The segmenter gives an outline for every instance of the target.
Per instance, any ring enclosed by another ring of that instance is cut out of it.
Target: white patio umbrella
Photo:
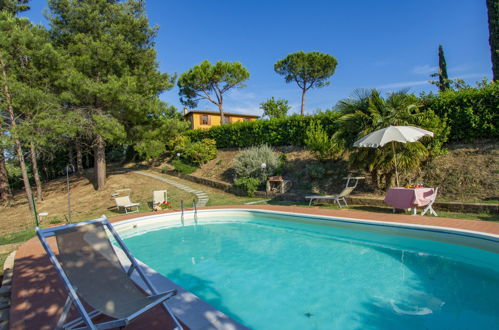
[[[395,152],[395,142],[407,143],[408,142],[415,142],[425,135],[434,136],[433,132],[412,126],[388,126],[388,127],[372,132],[354,143],[354,147],[367,147],[376,148],[381,147],[390,142],[392,142],[392,148],[394,156],[394,161],[396,176],[396,180],[397,186],[399,186],[398,173]]]

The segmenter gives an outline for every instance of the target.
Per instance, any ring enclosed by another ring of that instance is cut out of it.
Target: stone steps
[[[141,175],[149,177],[166,183],[176,187],[177,188],[183,190],[196,196],[197,198],[197,206],[200,207],[206,206],[209,200],[209,196],[205,192],[198,190],[192,188],[177,181],[170,179],[154,174],[142,171],[132,171],[132,173]]]

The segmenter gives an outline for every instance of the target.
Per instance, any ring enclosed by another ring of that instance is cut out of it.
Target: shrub
[[[306,134],[305,144],[307,149],[310,150],[314,157],[318,160],[323,161],[327,159],[331,158],[337,153],[337,149],[336,144],[333,138],[329,136],[325,130],[319,122],[313,121],[310,126]]]
[[[306,171],[308,176],[312,179],[323,179],[326,172],[325,168],[322,165],[318,164],[311,164],[306,166]]]
[[[49,222],[49,224],[58,224],[64,222],[65,222],[65,220],[56,216],[57,217],[52,217]]]
[[[273,175],[279,164],[278,158],[276,154],[268,145],[264,145],[256,147],[252,147],[242,151],[238,154],[234,160],[234,167],[237,177],[246,177],[257,178],[260,182],[264,183],[269,175]],[[262,163],[265,163],[266,167],[262,168]]]
[[[216,144],[215,140],[211,139],[203,139],[196,142],[192,142],[190,138],[186,136],[179,136],[174,139],[170,141],[170,145],[169,146],[173,153],[175,158],[177,154],[180,154],[180,158],[184,160],[187,163],[197,166],[201,165],[205,163],[210,160],[215,158],[217,154]]]
[[[437,94],[423,95],[422,99],[425,109],[431,109],[441,117],[446,117],[450,128],[450,140],[455,141],[467,141],[477,138],[497,138],[499,135],[499,129],[496,124],[499,123],[499,83],[495,82],[491,82],[475,88],[468,87],[457,90],[451,90]]]
[[[254,197],[256,191],[260,183],[259,179],[248,177],[241,177],[243,178],[239,178],[234,181],[234,186],[238,191],[243,193],[250,197]]]
[[[188,147],[191,143],[191,139],[187,136],[183,135],[179,135],[170,140],[167,145],[168,149],[171,150],[174,155],[178,153],[182,154]]]
[[[172,161],[172,165],[174,166],[175,170],[183,174],[190,174],[194,172],[194,171],[198,168],[194,166],[183,162],[183,161],[177,159]]]
[[[216,157],[217,154],[216,141],[212,139],[203,139],[203,140],[196,142],[188,144],[185,150],[181,153],[181,157],[185,159],[190,163],[197,166],[201,165]]]

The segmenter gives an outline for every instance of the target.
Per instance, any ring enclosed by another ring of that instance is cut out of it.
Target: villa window
[[[250,121],[250,118],[246,117],[244,117],[243,120],[245,122]]]
[[[209,115],[201,115],[200,119],[201,125],[208,125],[210,124],[210,120]]]
[[[231,118],[228,116],[224,116],[223,122],[224,124],[231,123]]]

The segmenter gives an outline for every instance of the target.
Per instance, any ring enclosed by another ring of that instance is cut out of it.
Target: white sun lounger
[[[348,207],[348,205],[345,198],[346,197],[354,190],[354,187],[348,187],[344,189],[343,190],[340,194],[336,195],[312,195],[304,197],[307,199],[310,199],[309,206],[311,205],[314,200],[328,199],[333,201],[338,204],[339,207],[342,208],[340,201],[344,201],[344,206]]]
[[[343,179],[347,179],[347,182],[344,189],[337,195],[313,195],[305,196],[306,199],[310,199],[309,206],[311,205],[314,200],[333,200],[341,208],[343,207],[339,201],[343,201],[344,205],[344,206],[348,207],[348,205],[345,198],[346,197],[355,189],[357,185],[359,180],[364,179],[364,177],[350,177],[350,176]],[[351,180],[355,180],[355,182],[353,186],[349,186],[349,184]]]
[[[158,293],[105,216],[101,218],[69,225],[44,229],[36,228],[36,232],[51,261],[68,292],[68,297],[57,325],[57,329],[100,329],[123,328],[138,317],[156,306],[162,306],[178,329],[183,329],[166,304],[167,300],[176,294],[175,290]],[[111,233],[118,246],[122,249],[131,264],[130,268],[126,272],[107,234],[106,229]],[[135,270],[147,288],[147,293],[140,289],[130,277]],[[54,236],[57,242],[58,254],[57,258],[46,239]],[[69,322],[65,322],[73,306],[81,316]],[[114,319],[96,324],[93,319],[102,313]],[[82,301],[86,302],[93,310],[88,313]]]
[[[125,213],[129,213],[129,209],[131,213],[132,212],[138,212],[140,203],[132,203],[129,196],[124,196],[120,197],[115,197],[116,206],[118,210],[119,211],[122,207],[125,211]],[[134,211],[131,209],[135,208],[136,210]]]

